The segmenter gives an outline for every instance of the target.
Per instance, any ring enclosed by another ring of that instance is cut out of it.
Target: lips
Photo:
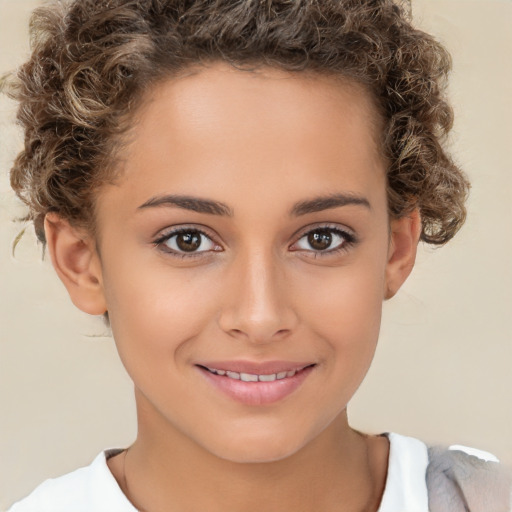
[[[299,362],[295,361],[283,361],[278,360],[262,362],[255,362],[239,360],[235,360],[231,361],[201,361],[196,364],[198,365],[210,369],[240,373],[263,375],[267,375],[298,370],[314,364],[310,361]]]
[[[298,388],[311,372],[316,364],[310,363],[282,361],[273,361],[262,363],[255,363],[243,361],[223,361],[221,362],[207,362],[196,365],[209,383],[213,384],[215,388],[232,398],[247,405],[261,405],[274,403],[285,398]]]
[[[212,373],[230,378],[236,380],[240,380],[246,382],[270,382],[292,377],[298,372],[300,371],[305,367],[301,367],[287,371],[285,370],[279,372],[268,374],[263,374],[242,372],[238,372],[207,367],[205,368]]]

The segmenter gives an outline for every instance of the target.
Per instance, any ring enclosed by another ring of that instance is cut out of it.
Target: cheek
[[[307,312],[311,322],[320,331],[329,331],[340,335],[344,333],[347,339],[356,338],[365,332],[372,333],[378,332],[380,322],[385,283],[385,257],[360,259],[353,264],[342,267],[330,269],[322,276],[303,283],[304,291],[295,294],[302,298],[303,309]]]
[[[323,340],[327,350],[328,367],[337,381],[350,393],[358,387],[369,367],[376,348],[380,328],[385,279],[385,259],[383,252],[379,258],[374,252],[370,257],[357,259],[353,264],[333,269],[322,279],[317,279],[317,285],[313,287],[313,282],[304,283],[304,289],[295,295],[302,298],[301,309],[309,328],[316,338]],[[342,384],[340,379],[345,379]]]
[[[213,286],[207,275],[197,277],[197,269],[175,269],[161,261],[141,262],[135,263],[128,258],[123,261],[118,261],[105,272],[105,291],[111,324],[120,355],[127,366],[131,363],[127,358],[141,360],[167,358],[178,351],[181,344],[199,335],[204,329],[206,324],[215,314],[216,296],[219,287]]]

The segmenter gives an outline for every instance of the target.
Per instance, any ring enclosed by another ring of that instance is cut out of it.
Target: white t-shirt
[[[136,508],[132,505],[122,491],[106,463],[108,457],[121,450],[114,449],[101,452],[90,465],[79,469],[60,477],[47,480],[40,485],[28,496],[11,507],[8,512],[137,512]],[[426,444],[416,439],[388,432],[390,447],[387,476],[384,494],[378,512],[428,512],[428,498],[425,475],[428,463],[428,454]]]

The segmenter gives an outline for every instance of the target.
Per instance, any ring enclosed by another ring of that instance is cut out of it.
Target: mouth
[[[289,370],[285,370],[274,373],[263,373],[259,374],[255,373],[248,373],[214,368],[198,365],[209,372],[220,376],[224,376],[228,378],[245,382],[272,382],[276,380],[280,380],[292,377],[306,368],[314,366],[314,364],[302,366]]]
[[[304,364],[282,363],[276,362],[263,365],[254,365],[241,362],[213,364],[197,364],[196,366],[209,383],[217,390],[231,398],[246,405],[263,405],[275,403],[287,397],[300,387],[316,366],[315,363]]]

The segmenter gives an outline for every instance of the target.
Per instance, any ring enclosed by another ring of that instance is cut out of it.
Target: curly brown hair
[[[94,192],[115,174],[115,153],[146,90],[158,81],[174,76],[191,67],[221,60],[245,71],[264,66],[295,72],[307,71],[349,78],[369,89],[383,119],[382,149],[387,160],[388,204],[391,217],[400,217],[419,207],[422,220],[421,240],[433,244],[443,244],[453,237],[465,220],[465,202],[469,188],[468,180],[442,147],[453,122],[452,110],[445,99],[446,78],[451,66],[450,55],[432,36],[413,27],[405,9],[391,0],[75,0],[70,3],[57,2],[34,11],[31,21],[32,55],[10,82],[9,94],[19,101],[18,120],[25,132],[25,146],[16,159],[11,172],[11,186],[30,210],[26,220],[33,220],[38,238],[45,244],[43,222],[45,214],[54,210],[72,223],[94,231]]]

